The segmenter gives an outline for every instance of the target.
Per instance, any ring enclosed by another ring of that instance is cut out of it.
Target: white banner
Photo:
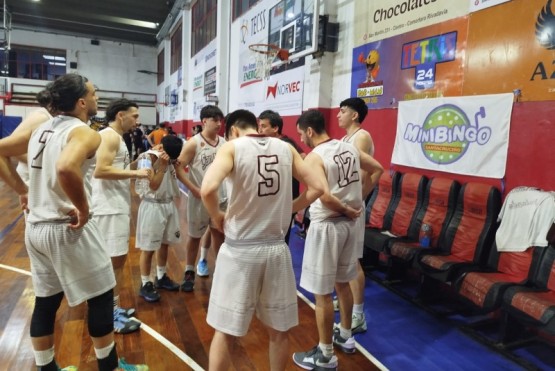
[[[474,12],[497,5],[510,1],[511,0],[468,0],[469,2],[469,10],[470,12]]]
[[[214,39],[191,59],[192,62],[189,68],[193,80],[192,99],[193,104],[189,107],[193,110],[188,117],[192,117],[193,121],[200,121],[200,110],[205,106],[212,103],[208,103],[206,99],[207,95],[217,95],[217,73],[216,69],[217,49],[216,39]]]
[[[395,143],[391,163],[412,167],[452,173],[492,178],[503,178],[505,174],[511,114],[514,94],[503,94],[463,97],[452,97],[400,102]]]
[[[385,39],[397,35],[463,16],[468,14],[469,7],[467,2],[463,0],[361,0],[355,2],[354,28],[355,36],[355,47],[371,42]]]
[[[256,54],[248,48],[251,44],[268,43],[269,12],[280,0],[264,0],[259,2],[247,12],[233,22],[231,28],[231,45],[230,50],[234,51],[235,58],[230,58],[230,91],[234,92],[229,96],[229,110],[232,111],[239,108],[250,110],[257,115],[267,109],[275,110],[284,116],[302,114],[302,106],[305,68],[304,64],[299,67],[292,64],[280,72],[276,72],[266,79],[256,71]]]

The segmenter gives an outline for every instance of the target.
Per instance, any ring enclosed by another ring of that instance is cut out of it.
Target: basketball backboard
[[[269,10],[269,26],[268,43],[276,45],[283,49],[288,50],[290,54],[289,61],[294,60],[316,52],[318,47],[318,40],[319,0],[281,0]],[[275,67],[285,62],[276,59],[272,65]]]

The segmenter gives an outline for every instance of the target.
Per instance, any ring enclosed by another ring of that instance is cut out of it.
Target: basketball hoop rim
[[[276,56],[281,60],[287,60],[289,57],[289,50],[283,49],[278,46],[274,44],[256,43],[248,46],[250,50],[256,53],[267,55],[272,55]],[[256,48],[265,48],[268,50],[261,50]]]

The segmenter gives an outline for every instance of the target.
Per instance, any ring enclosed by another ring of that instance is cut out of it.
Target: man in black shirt
[[[145,151],[143,139],[144,138],[144,134],[140,126],[138,126],[133,130],[132,135],[133,141],[135,149],[135,153],[133,155],[133,160],[137,159],[140,154]]]

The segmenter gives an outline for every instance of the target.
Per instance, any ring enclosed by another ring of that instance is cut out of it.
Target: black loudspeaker
[[[319,18],[318,41],[318,49],[322,51],[331,52],[338,52],[339,27],[339,23],[329,22],[329,15],[320,15]]]
[[[100,44],[99,40],[93,39],[91,41],[91,45],[98,45]]]
[[[9,50],[8,65],[8,76],[13,77],[23,77],[23,75],[19,76],[18,75],[17,56],[17,52],[13,50]]]
[[[77,62],[70,62],[70,68],[72,69],[76,69],[77,67]]]

